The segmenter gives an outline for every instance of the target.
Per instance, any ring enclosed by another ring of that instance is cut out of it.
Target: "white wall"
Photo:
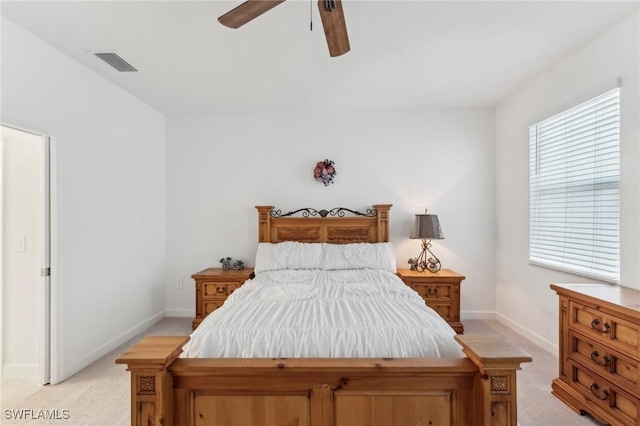
[[[194,284],[190,275],[204,268],[220,266],[219,258],[229,256],[253,265],[257,240],[257,205],[273,205],[285,212],[303,207],[322,208],[345,207],[363,210],[375,203],[391,203],[390,239],[396,247],[398,267],[407,267],[407,260],[420,252],[420,242],[407,238],[414,216],[428,208],[431,213],[438,214],[446,240],[433,242],[433,249],[445,268],[453,269],[467,276],[462,294],[463,317],[494,315],[495,307],[495,262],[494,258],[495,212],[495,193],[494,108],[380,111],[376,113],[227,115],[176,117],[167,119],[167,146],[168,248],[167,305],[169,315],[194,316]],[[326,158],[335,161],[337,172],[333,185],[325,187],[311,177],[316,162]],[[186,284],[181,291],[175,287],[180,279]]]
[[[552,282],[592,282],[592,280],[539,267],[528,264],[528,126],[614,87],[618,76],[622,78],[621,105],[621,285],[638,288],[640,285],[640,176],[639,88],[640,16],[636,13],[535,79],[498,105],[496,115],[497,246],[497,309],[502,319],[552,352],[557,349],[558,319],[558,303],[556,294],[548,288]]]
[[[38,286],[40,282],[42,225],[41,214],[41,179],[40,168],[43,151],[42,138],[34,135],[3,127],[0,131],[2,139],[2,224],[0,234],[2,238],[2,276],[0,280],[2,284],[2,317],[0,321],[3,352],[1,370],[1,377],[17,377],[37,379],[38,375],[39,349],[38,335],[40,319],[33,309],[39,299]]]
[[[58,362],[52,366],[52,382],[66,378],[164,315],[165,304],[166,242],[165,117],[160,113],[81,65],[7,19],[2,18],[2,79],[1,122],[52,136],[54,140],[53,178],[56,183],[54,229],[57,233],[57,244],[53,247],[52,286],[54,305],[59,308],[53,315],[53,356]]]

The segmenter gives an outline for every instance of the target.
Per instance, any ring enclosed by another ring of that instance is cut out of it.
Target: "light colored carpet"
[[[2,411],[1,425],[39,426],[55,425],[78,426],[82,425],[99,426],[130,426],[129,374],[122,365],[115,365],[115,358],[145,335],[178,335],[191,333],[191,318],[165,318],[146,332],[114,350],[64,382],[57,385],[40,387],[25,385],[22,392],[24,398],[15,393],[5,406],[4,397],[0,400]],[[520,426],[594,426],[599,424],[587,416],[581,416],[567,407],[550,393],[550,383],[557,373],[558,359],[526,339],[495,321],[475,321],[464,321],[465,333],[497,333],[511,340],[531,355],[534,361],[523,365],[523,370],[518,373],[518,409]],[[56,410],[68,410],[69,418],[65,420],[15,420],[7,418],[7,409]],[[0,388],[1,393],[9,393],[7,386],[16,386],[16,381],[5,381]]]

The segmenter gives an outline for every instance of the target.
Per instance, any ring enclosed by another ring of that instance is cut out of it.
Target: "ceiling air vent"
[[[118,53],[112,52],[91,52],[96,56],[104,61],[120,72],[138,72],[138,70],[131,65],[117,54]]]

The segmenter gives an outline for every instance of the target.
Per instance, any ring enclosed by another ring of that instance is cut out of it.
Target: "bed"
[[[149,336],[120,356],[115,362],[126,365],[131,374],[131,424],[137,426],[159,425],[238,426],[283,425],[336,426],[517,425],[517,396],[516,373],[522,363],[532,361],[528,354],[496,335],[458,335],[405,286],[398,284],[386,256],[374,254],[388,251],[390,205],[378,204],[363,213],[342,208],[320,211],[305,209],[284,213],[269,206],[257,206],[259,243],[256,259],[256,277],[231,295],[225,305],[205,319],[191,336]],[[228,336],[225,331],[234,323],[241,333],[257,324],[267,326],[275,317],[295,329],[301,313],[317,319],[299,334],[302,339],[318,334],[319,344],[299,344],[275,324],[272,334]],[[372,322],[373,337],[364,338],[350,329],[335,335],[326,333],[327,324],[331,329],[335,315],[322,316],[321,312],[347,302],[348,298],[363,306],[335,312],[349,312],[348,323],[359,329],[362,324]],[[383,336],[387,316],[396,316],[396,311],[408,311],[406,328]],[[281,311],[283,297],[296,313]],[[331,300],[332,306],[317,305],[316,299]],[[387,341],[389,345],[367,344],[372,341]],[[357,271],[352,271],[354,262],[363,264]],[[405,334],[406,341],[393,340]],[[359,348],[355,353],[345,348]]]

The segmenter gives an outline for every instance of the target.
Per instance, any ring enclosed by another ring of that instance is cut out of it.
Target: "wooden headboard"
[[[256,206],[258,213],[258,241],[275,243],[286,241],[311,242],[322,242],[338,244],[365,242],[389,242],[389,211],[392,206],[391,204],[376,204],[365,212],[359,212],[344,208],[336,208],[329,210],[317,210],[309,208],[305,208],[286,213],[276,210],[271,206]]]

